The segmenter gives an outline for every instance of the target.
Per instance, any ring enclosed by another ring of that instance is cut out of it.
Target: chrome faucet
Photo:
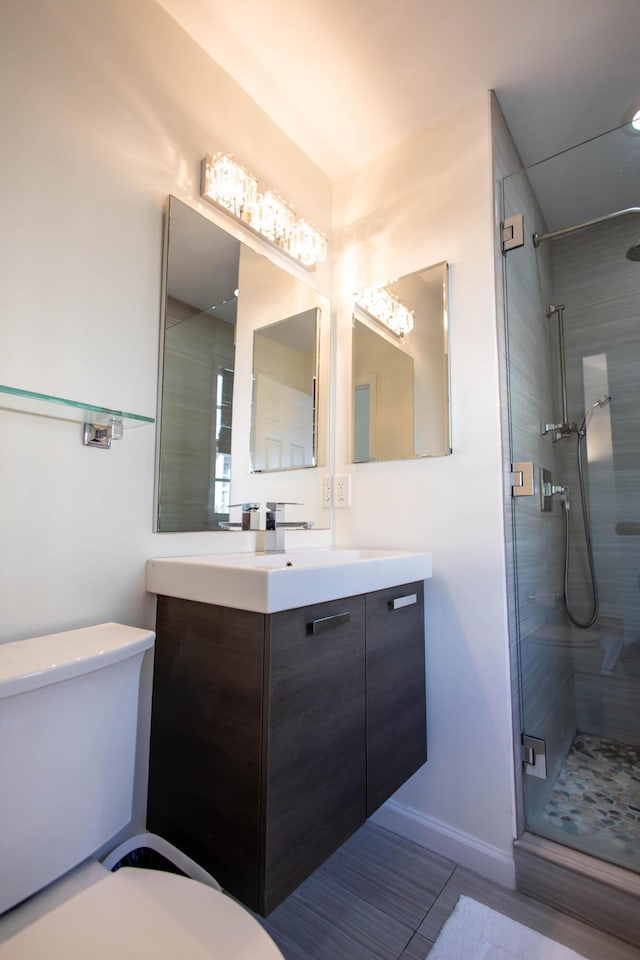
[[[236,505],[242,507],[242,530],[259,530],[260,508],[260,504],[257,502],[245,502],[240,505]]]
[[[242,517],[241,522],[219,521],[219,528],[227,530],[259,530],[260,504],[253,502],[245,502],[243,503],[233,504],[229,505],[229,509],[240,507],[242,508]]]
[[[299,521],[285,522],[284,517],[286,505],[302,505],[295,502],[279,502],[267,501],[266,506],[266,514],[265,553],[285,553],[285,529],[308,529],[312,528],[312,523],[305,521]]]

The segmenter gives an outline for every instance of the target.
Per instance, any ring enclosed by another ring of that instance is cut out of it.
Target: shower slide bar
[[[582,223],[544,234],[534,233],[533,238],[534,247],[538,247],[543,242],[565,236],[603,222],[629,215],[640,215],[640,207],[631,207],[608,214]]]

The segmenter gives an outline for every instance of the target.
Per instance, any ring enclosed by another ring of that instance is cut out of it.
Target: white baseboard
[[[394,800],[389,800],[370,818],[373,822],[469,869],[507,888],[515,889],[515,870],[513,856],[478,839],[455,829],[437,820],[410,808],[406,807]]]

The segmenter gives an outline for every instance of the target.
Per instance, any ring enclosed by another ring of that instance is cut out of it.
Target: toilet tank
[[[94,853],[131,820],[132,810],[140,676],[143,653],[153,645],[154,633],[114,623],[104,624],[0,645],[0,913],[34,893]]]

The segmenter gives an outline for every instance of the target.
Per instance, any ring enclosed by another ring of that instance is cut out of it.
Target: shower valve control
[[[562,506],[565,510],[569,510],[569,488],[564,485],[557,485],[552,483],[552,476],[550,471],[541,467],[540,474],[540,507],[543,512],[550,512],[553,507],[553,496],[560,495]]]

